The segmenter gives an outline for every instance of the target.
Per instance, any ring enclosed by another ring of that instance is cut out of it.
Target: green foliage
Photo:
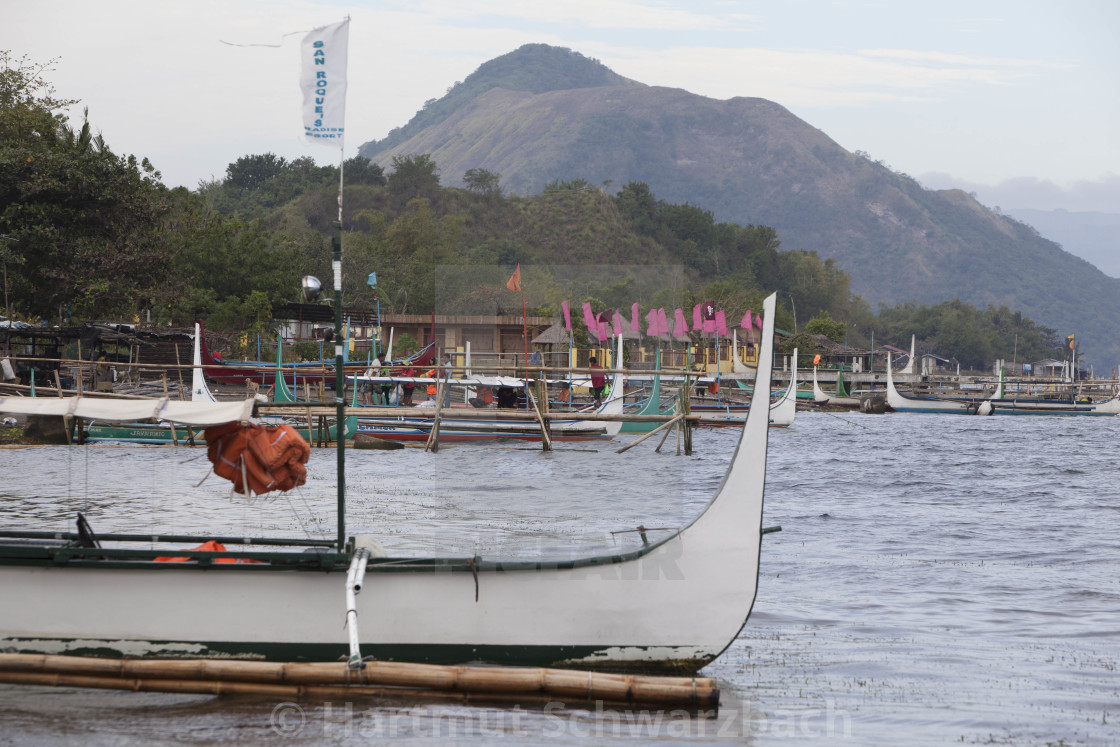
[[[846,335],[846,325],[842,322],[834,321],[827,310],[822,310],[819,315],[805,324],[805,333],[824,335],[832,341],[838,343],[842,343]]]
[[[392,360],[400,360],[406,358],[419,351],[420,346],[415,337],[408,333],[403,333],[394,336],[392,355]]]
[[[24,59],[14,63],[7,52],[0,52],[4,68],[0,76],[0,234],[7,236],[5,254],[9,301],[33,316],[51,318],[98,313],[117,315],[135,313],[165,293],[169,284],[167,248],[156,231],[167,208],[168,193],[158,181],[159,175],[147,160],[115,155],[100,136],[93,136],[88,118],[76,132],[56,110],[70,101],[58,100],[40,75],[46,66],[34,66]]]
[[[1005,306],[978,309],[957,299],[928,307],[911,303],[879,310],[883,327],[884,341],[895,340],[898,347],[907,346],[912,334],[920,350],[933,352],[942,357],[957,359],[964,368],[985,369],[996,358],[1024,362],[1051,358],[1062,359],[1066,353],[1055,330],[1038,325],[1018,312],[1013,313]]]
[[[500,175],[485,169],[471,168],[464,173],[463,181],[467,186],[467,190],[477,194],[495,197],[501,195]]]
[[[783,354],[790,355],[797,349],[800,361],[799,366],[805,367],[805,361],[810,361],[813,356],[824,351],[807,330],[781,339],[777,345],[777,350]]]
[[[401,157],[397,156],[392,159],[393,170],[388,177],[389,193],[396,208],[401,209],[414,199],[421,198],[433,201],[439,198],[439,176],[437,164],[428,153]]]

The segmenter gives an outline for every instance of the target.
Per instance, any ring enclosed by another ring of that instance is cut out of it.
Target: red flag
[[[506,285],[507,289],[514,292],[521,292],[521,279],[520,266],[518,264],[514,272]]]
[[[566,331],[572,331],[572,326],[571,319],[569,302],[566,300],[561,304],[565,327]]]

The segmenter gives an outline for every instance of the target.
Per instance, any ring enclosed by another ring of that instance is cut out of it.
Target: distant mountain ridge
[[[851,274],[853,291],[872,304],[934,303],[955,298],[980,306],[1004,304],[1058,330],[1060,337],[1076,332],[1084,354],[1101,369],[1120,363],[1120,281],[1068,253],[1027,225],[988,209],[961,190],[928,191],[911,178],[843,147],[775,102],[757,98],[709,99],[683,90],[644,85],[617,75],[601,64],[568,50],[542,45],[528,45],[485,64],[382,141],[363,144],[358,153],[388,168],[394,156],[431,152],[447,184],[459,184],[466,170],[479,167],[501,174],[504,190],[531,194],[558,180],[585,179],[613,190],[631,181],[645,182],[661,200],[698,206],[713,212],[717,220],[775,227],[784,248],[814,250]]]
[[[1043,236],[1054,241],[1067,251],[1090,262],[1111,277],[1120,279],[1120,213],[1109,213],[1096,211],[1046,210],[1023,208],[1007,208],[1006,213],[1036,228]]]

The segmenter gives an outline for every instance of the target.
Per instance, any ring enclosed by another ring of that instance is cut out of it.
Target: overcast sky
[[[932,187],[962,186],[1005,208],[1024,207],[1120,211],[1120,3],[1113,0],[663,0],[358,0],[347,2],[296,0],[0,0],[0,48],[39,62],[59,58],[49,76],[60,96],[82,99],[74,118],[88,105],[91,122],[116,152],[149,157],[169,184],[195,188],[201,180],[223,177],[227,165],[242,155],[272,152],[290,159],[311,154],[320,164],[337,162],[337,151],[301,141],[298,41],[311,28],[351,17],[346,154],[406,123],[427,99],[439,97],[484,62],[530,42],[569,47],[628,77],[650,85],[677,87],[717,99],[751,95],[776,101],[850,150],[861,150]]]

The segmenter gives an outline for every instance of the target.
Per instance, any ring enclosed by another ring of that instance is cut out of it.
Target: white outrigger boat
[[[345,536],[344,449],[338,447],[338,535],[336,540],[142,535],[95,536],[84,522],[72,533],[18,530],[0,531],[0,651],[126,657],[206,657],[328,661],[346,659],[356,668],[363,658],[440,663],[478,661],[509,664],[566,665],[621,670],[694,672],[720,655],[740,633],[754,604],[758,582],[769,413],[767,397],[753,405],[726,474],[710,503],[690,524],[634,551],[575,558],[502,561],[476,557],[384,557],[375,541]],[[249,420],[255,400],[226,403],[0,397],[0,411],[134,420],[151,417],[197,426]],[[771,380],[775,297],[766,300],[757,387],[768,392]],[[204,540],[246,546],[245,551],[173,551],[190,562],[156,562],[171,549]],[[337,347],[337,381],[342,379],[341,352]]]
[[[835,395],[826,394],[821,388],[818,382],[817,371],[817,367],[814,365],[813,374],[813,387],[814,403],[823,406],[827,406],[853,408],[859,408],[861,403],[860,398],[841,393],[843,390],[843,379],[842,372],[837,372],[837,385],[838,393]]]
[[[994,414],[1009,415],[1114,416],[1120,413],[1120,393],[1107,400],[1096,402],[1078,402],[1071,400],[1022,399],[1005,397],[1005,388],[1002,373],[995,391],[990,397],[974,399],[958,398],[918,397],[903,395],[895,387],[888,353],[887,376],[887,404],[896,411],[909,412],[992,415]]]
[[[792,366],[790,382],[783,395],[779,401],[770,407],[770,419],[769,424],[774,427],[788,427],[793,425],[796,417],[796,407],[798,351],[795,347],[792,357]]]

